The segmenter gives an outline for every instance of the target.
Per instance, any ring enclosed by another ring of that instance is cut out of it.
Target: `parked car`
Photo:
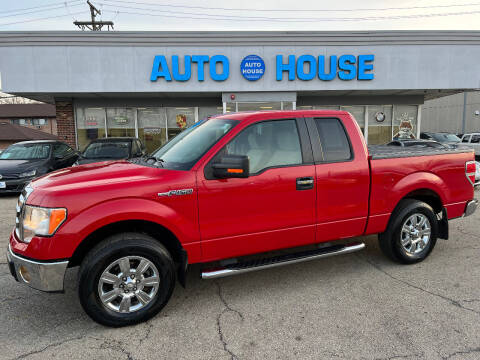
[[[461,140],[462,144],[470,147],[475,150],[475,155],[477,159],[480,158],[480,133],[472,133],[468,134],[464,134]]]
[[[39,176],[55,170],[71,166],[77,159],[79,154],[68,145],[62,142],[53,140],[38,140],[36,141],[27,141],[16,143],[11,145],[0,154],[0,193],[18,193],[22,191],[26,183]]]
[[[447,146],[440,143],[436,141],[426,140],[422,140],[406,139],[404,140],[394,140],[387,144],[389,146],[411,147],[424,147],[436,148],[445,149]]]
[[[480,185],[480,162],[476,162],[476,166],[475,181],[475,185]]]
[[[420,135],[420,139],[428,140],[432,140],[449,146],[453,146],[458,145],[461,141],[461,139],[456,135],[451,133],[443,132],[421,132]]]
[[[404,148],[392,146],[367,147],[355,119],[346,111],[305,110],[234,113],[199,122],[182,132],[149,157],[75,167],[34,180],[25,190],[19,200],[15,228],[11,234],[7,256],[12,275],[20,282],[44,291],[63,291],[66,268],[78,266],[78,294],[82,307],[93,320],[109,326],[123,326],[145,321],[159,312],[169,300],[177,278],[184,287],[188,264],[203,264],[202,278],[210,279],[361,250],[366,245],[351,238],[379,233],[380,248],[390,258],[400,263],[413,264],[424,260],[432,251],[438,238],[448,239],[448,220],[470,215],[475,211],[478,203],[474,198],[475,165],[473,151],[468,148]],[[422,276],[422,268],[418,268],[416,276]]]
[[[103,138],[94,140],[90,142],[81,154],[75,165],[79,165],[99,162],[124,159],[129,159],[146,155],[146,148],[139,138],[132,137],[112,137],[108,138]]]

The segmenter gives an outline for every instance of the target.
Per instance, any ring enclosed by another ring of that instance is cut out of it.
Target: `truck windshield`
[[[238,120],[222,119],[213,119],[209,120],[204,120],[193,125],[178,135],[162,147],[157,150],[151,155],[161,161],[165,168],[180,170],[189,170],[215,143],[231,130],[234,126],[238,124]]]

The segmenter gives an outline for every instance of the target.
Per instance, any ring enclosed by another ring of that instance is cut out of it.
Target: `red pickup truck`
[[[471,149],[403,148],[381,146],[368,149],[359,127],[350,113],[341,111],[271,111],[229,114],[196,123],[159,149],[148,158],[84,165],[56,171],[31,182],[21,194],[17,207],[16,227],[11,235],[7,255],[11,273],[18,281],[44,291],[63,291],[65,271],[69,267],[79,266],[78,293],[83,308],[95,321],[110,326],[128,325],[147,320],[159,312],[169,300],[177,279],[184,286],[187,264],[204,263],[203,278],[213,278],[361,250],[365,245],[351,238],[377,233],[382,250],[390,258],[401,263],[412,264],[425,259],[434,248],[437,238],[448,239],[448,220],[472,214],[477,206],[473,187],[475,172],[474,154]]]

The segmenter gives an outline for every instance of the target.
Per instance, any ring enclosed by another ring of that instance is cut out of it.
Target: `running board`
[[[285,265],[308,261],[337,255],[350,253],[361,250],[365,247],[365,243],[354,243],[346,245],[338,245],[312,250],[305,251],[277,256],[276,257],[254,260],[241,263],[236,263],[202,271],[202,279],[211,279],[229,276],[254,271],[266,269]]]

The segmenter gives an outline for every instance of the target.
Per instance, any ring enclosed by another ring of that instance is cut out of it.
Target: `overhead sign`
[[[250,81],[256,81],[260,79],[263,75],[265,71],[265,64],[262,58],[257,55],[249,55],[243,59],[240,66],[241,73],[244,78]]]
[[[335,55],[326,56],[322,55],[317,56],[309,55],[276,55],[275,59],[270,59],[276,65],[275,77],[276,81],[293,80],[310,81],[317,79],[323,81],[330,81],[337,79],[346,81],[353,80],[369,81],[374,79],[373,65],[374,59],[374,54],[356,55],[358,56],[348,54],[339,56]],[[202,83],[208,75],[213,81],[226,81],[230,75],[230,61],[225,55],[185,55],[181,63],[178,55],[173,55],[169,62],[164,55],[155,55],[150,78],[152,82],[162,79],[168,82],[174,81],[183,82],[194,79]],[[257,81],[262,78],[266,70],[265,62],[259,55],[249,55],[242,59],[240,66],[241,75],[248,81]]]

